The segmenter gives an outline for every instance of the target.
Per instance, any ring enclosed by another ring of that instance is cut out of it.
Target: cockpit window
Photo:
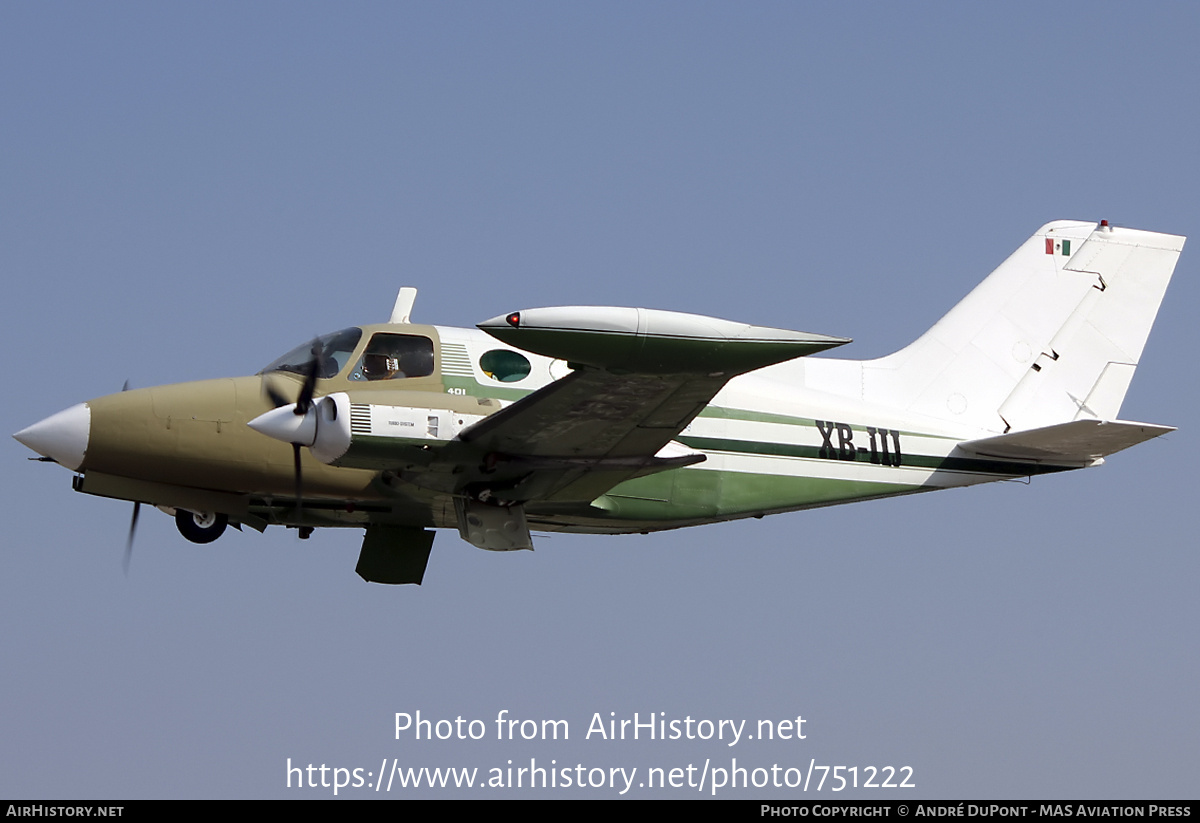
[[[265,367],[260,373],[279,371],[307,374],[314,352],[319,362],[317,376],[324,379],[336,376],[346,364],[361,338],[362,332],[360,328],[349,328],[333,333],[324,335],[311,342],[302,344]]]
[[[428,376],[434,372],[434,350],[432,341],[424,336],[387,333],[377,333],[371,339],[358,363],[349,376],[351,380],[386,380]]]

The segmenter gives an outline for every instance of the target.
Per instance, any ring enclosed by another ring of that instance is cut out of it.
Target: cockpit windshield
[[[290,372],[303,375],[308,373],[309,365],[315,355],[318,361],[317,377],[324,379],[335,377],[346,364],[362,336],[362,331],[358,328],[349,328],[333,333],[324,335],[311,342],[303,344],[290,351],[261,370],[259,374],[275,371]]]

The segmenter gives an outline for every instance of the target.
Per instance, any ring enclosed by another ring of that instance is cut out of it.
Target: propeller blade
[[[314,338],[311,349],[311,357],[305,368],[303,385],[294,406],[293,410],[295,417],[305,417],[312,407],[321,364],[322,346],[319,340]],[[297,520],[302,522],[303,490],[301,455],[301,444],[292,441],[294,468],[296,511]],[[262,381],[262,390],[270,399],[277,410],[289,404],[289,401],[272,385],[265,374]],[[268,412],[250,423],[251,427],[259,429],[255,422],[267,418],[272,418],[273,422],[268,428],[274,427],[279,421]],[[275,433],[268,431],[269,436],[279,436]]]
[[[126,548],[123,560],[123,567],[126,577],[129,571],[133,546],[140,510],[140,502],[135,502],[128,535]]]
[[[296,505],[297,519],[302,520],[302,481],[301,458],[301,445],[293,442],[295,485]]]
[[[314,340],[307,372],[301,392],[296,402],[295,415],[301,416],[307,413],[311,407],[321,362],[322,347],[318,340]]]
[[[274,408],[279,408],[291,403],[274,385],[267,375],[263,375],[262,382],[262,388],[263,392],[271,402]]]

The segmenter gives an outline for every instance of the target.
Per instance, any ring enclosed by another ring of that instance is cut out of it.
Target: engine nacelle
[[[326,464],[367,468],[387,467],[411,449],[440,444],[453,439],[463,430],[486,416],[466,413],[447,408],[404,406],[353,402],[346,392],[337,392],[318,398],[304,415],[296,415],[294,403],[271,410],[249,422],[250,427],[277,440],[309,447],[314,457]]]

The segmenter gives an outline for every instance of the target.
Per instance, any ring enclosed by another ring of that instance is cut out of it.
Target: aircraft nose
[[[82,465],[89,441],[91,412],[86,403],[80,403],[44,419],[14,434],[14,438],[34,451],[72,470],[77,470]]]

